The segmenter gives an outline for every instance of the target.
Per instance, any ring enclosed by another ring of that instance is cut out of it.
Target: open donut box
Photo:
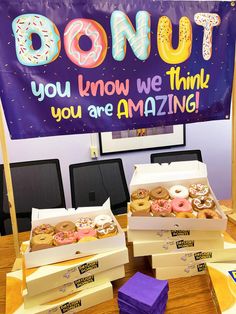
[[[206,164],[198,161],[185,161],[181,162],[173,162],[169,164],[146,164],[136,165],[130,184],[130,195],[136,190],[140,188],[151,190],[159,186],[162,186],[168,189],[174,185],[182,185],[188,188],[192,183],[198,183],[207,184],[210,189],[210,196],[214,199],[216,206],[216,210],[220,215],[222,219],[203,219],[193,218],[159,217],[136,216],[132,216],[132,212],[128,211],[128,226],[130,230],[210,230],[215,230],[222,231],[226,230],[227,224],[227,217],[221,209],[219,204],[210,186],[207,176],[207,169]]]
[[[79,242],[60,246],[56,246],[46,249],[31,252],[29,246],[24,254],[26,268],[30,268],[45,265],[78,258],[122,248],[126,247],[125,234],[110,209],[110,200],[108,199],[102,206],[92,207],[84,207],[68,210],[64,209],[64,215],[63,213],[63,209],[58,209],[58,216],[57,213],[57,209],[50,209],[50,215],[48,209],[32,209],[31,231],[30,240],[32,235],[32,230],[37,226],[44,224],[48,224],[55,225],[60,222],[68,220],[74,222],[80,217],[89,217],[94,218],[99,215],[106,214],[112,217],[113,220],[116,224],[119,232],[113,236],[89,242]]]

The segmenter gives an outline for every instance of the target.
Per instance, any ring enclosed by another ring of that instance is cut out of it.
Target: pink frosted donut
[[[87,228],[89,229],[82,229],[77,232],[78,238],[78,240],[82,239],[84,237],[96,237],[97,233],[95,229]]]
[[[67,232],[60,232],[56,233],[53,237],[53,244],[56,246],[64,245],[73,243],[77,242],[78,236],[77,237],[77,232],[69,231]]]
[[[163,213],[161,212],[171,213],[172,211],[172,207],[171,202],[167,201],[169,200],[160,199],[158,200],[153,201],[152,206],[151,204],[151,209],[152,213]]]
[[[171,201],[171,202],[173,210],[174,213],[187,212],[192,212],[192,208],[191,203],[187,200],[183,198],[176,198]]]
[[[106,55],[107,49],[107,38],[106,33],[101,25],[93,20],[80,18],[79,19],[75,19],[69,22],[65,29],[64,34],[64,44],[66,53],[69,59],[75,64],[80,67],[87,68],[92,68],[96,67],[102,63]],[[79,43],[80,38],[85,35],[90,38],[92,45],[91,49],[87,51],[81,50]]]

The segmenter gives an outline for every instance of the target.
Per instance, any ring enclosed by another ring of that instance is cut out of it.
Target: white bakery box
[[[64,216],[61,207],[58,211],[60,215],[57,215],[57,209],[51,209],[48,218],[46,212],[49,210],[39,209],[32,209],[32,217],[31,226],[32,230],[37,226],[44,224],[48,224],[55,225],[60,222],[67,220],[74,222],[76,222],[79,217],[88,217],[95,218],[96,216],[105,214],[111,216],[113,220],[116,224],[119,232],[114,236],[109,237],[88,242],[78,242],[76,243],[53,247],[46,249],[30,252],[29,246],[24,254],[26,268],[30,268],[73,259],[81,257],[109,251],[126,247],[125,234],[117,221],[110,208],[110,200],[108,199],[102,206],[92,207],[85,207],[69,210],[64,209]]]
[[[144,164],[136,165],[130,184],[130,195],[136,190],[140,188],[151,190],[159,186],[162,186],[168,189],[174,185],[183,185],[187,187],[194,183],[198,183],[207,184],[210,188],[210,193],[216,204],[216,211],[221,215],[222,219],[204,219],[192,218],[160,217],[132,216],[132,212],[128,212],[128,228],[131,230],[189,230],[218,230],[222,231],[226,230],[227,224],[227,217],[221,209],[219,204],[210,186],[207,176],[207,169],[206,164],[198,161],[186,161],[182,162],[173,162],[169,164]]]

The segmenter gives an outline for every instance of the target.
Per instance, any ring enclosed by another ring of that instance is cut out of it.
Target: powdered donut
[[[55,231],[56,233],[60,232],[64,232],[75,231],[76,227],[74,223],[70,221],[64,221],[60,223],[58,223],[55,227]]]
[[[173,199],[174,198],[186,198],[184,199],[188,198],[189,194],[188,188],[184,187],[186,186],[180,185],[176,185],[172,186],[169,190],[170,197]]]
[[[140,200],[134,200],[130,205],[130,209],[133,214],[137,214],[142,215],[142,213],[145,214],[149,212],[150,212],[150,202],[144,199]]]
[[[52,235],[48,234],[40,234],[33,236],[31,240],[31,251],[35,251],[43,249],[46,249],[52,247],[53,243],[53,239]]]
[[[153,189],[153,190],[150,191],[150,199],[152,200],[161,199],[165,199],[165,200],[169,199],[169,195],[168,191],[164,187],[158,186],[158,187]]]
[[[189,212],[178,212],[180,213],[176,213],[176,217],[179,218],[196,218],[194,214]]]
[[[97,228],[101,227],[105,227],[105,226],[110,224],[113,220],[112,219],[109,215],[99,215],[95,217],[94,221],[95,225]]]
[[[42,224],[34,228],[32,232],[33,236],[35,235],[42,234],[47,234],[52,235],[56,232],[53,230],[55,230],[54,226],[53,226],[49,224]]]
[[[192,206],[194,210],[198,211],[206,209],[213,209],[215,207],[215,203],[214,200],[209,197],[203,196],[195,198],[192,201]]]
[[[206,185],[199,183],[198,184],[194,184],[190,185],[189,189],[189,193],[192,198],[200,197],[203,196],[207,196],[209,193],[209,187]]]
[[[75,224],[77,228],[77,230],[86,229],[90,229],[95,227],[95,224],[94,219],[93,219],[89,217],[80,217],[75,223]]]
[[[77,235],[79,240],[83,238],[84,237],[96,237],[97,235],[97,231],[95,229],[91,229],[92,228],[88,229],[82,229],[78,230]]]
[[[203,209],[205,210],[200,210],[202,211],[198,212],[197,218],[204,219],[221,219],[221,217],[216,211],[209,209]]]
[[[75,19],[69,22],[64,32],[64,44],[66,53],[70,60],[75,64],[81,67],[86,68],[93,68],[99,66],[103,61],[106,55],[107,49],[107,38],[106,33],[101,25],[94,20],[88,19],[78,18],[80,19]],[[81,36],[85,35],[90,38],[92,45],[91,49],[89,51],[85,51],[80,48],[79,41]]]
[[[73,243],[77,242],[77,232],[69,231],[67,232],[60,232],[56,233],[53,237],[53,242],[55,246],[59,246]]]
[[[176,198],[171,201],[172,205],[172,208],[174,213],[185,212],[192,212],[192,207],[189,201],[183,198]]]
[[[132,201],[138,199],[144,199],[149,200],[149,191],[145,189],[139,189],[135,191],[131,194],[131,199]]]
[[[164,200],[160,199],[162,200],[157,200],[153,201],[153,203],[151,205],[151,210],[153,214],[161,213],[162,212],[171,213],[172,211],[171,201],[170,203],[168,200]]]
[[[116,224],[112,222],[109,226],[103,227],[99,227],[97,230],[97,237],[100,239],[110,237],[116,235],[118,231]]]

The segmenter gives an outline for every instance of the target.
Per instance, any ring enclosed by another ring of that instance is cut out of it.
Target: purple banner
[[[110,131],[189,123],[212,120],[229,119],[234,65],[236,28],[236,2],[192,1],[164,1],[138,0],[134,1],[92,0],[83,1],[75,0],[36,1],[30,0],[2,0],[0,4],[1,25],[0,32],[0,94],[11,138],[15,139],[81,133]]]

